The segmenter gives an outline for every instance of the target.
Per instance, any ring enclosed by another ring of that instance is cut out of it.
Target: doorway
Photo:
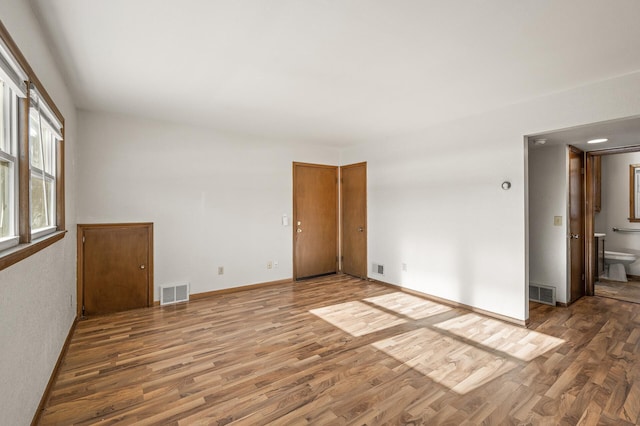
[[[341,272],[363,279],[367,278],[367,203],[366,190],[367,162],[362,162],[341,167],[293,162],[293,252],[294,280],[298,280]]]
[[[587,290],[588,294],[630,302],[640,303],[640,272],[639,261],[623,267],[623,277],[626,273],[627,282],[621,281],[620,272],[612,275],[604,259],[606,251],[634,253],[640,257],[639,225],[634,218],[632,192],[635,181],[631,178],[630,165],[640,163],[640,146],[628,146],[628,147],[608,149],[587,153],[586,159],[587,173],[587,211],[585,216],[586,228],[591,238],[587,239],[586,257],[588,266]]]
[[[83,316],[98,315],[151,306],[153,302],[153,223],[134,223],[132,224],[78,224],[78,231],[78,306],[78,315]]]
[[[584,294],[588,296],[594,295],[594,284],[597,280],[596,271],[598,263],[595,247],[595,232],[607,234],[607,247],[611,248],[609,237],[619,234],[611,230],[611,224],[595,229],[594,218],[596,206],[596,189],[593,182],[597,167],[593,158],[604,158],[620,152],[639,151],[638,141],[640,137],[640,116],[636,116],[531,135],[524,138],[527,149],[527,183],[528,203],[527,268],[528,284],[554,289],[558,297],[556,303],[563,305],[575,300],[576,293],[572,294],[571,283],[571,234],[578,234],[570,229],[569,186],[569,146],[574,146],[584,153],[584,201],[583,205],[584,229],[583,249],[574,249],[584,258]],[[616,220],[614,227],[640,228],[640,224],[629,223],[628,163],[626,181],[613,186],[612,192],[618,193],[623,211]],[[640,243],[638,236],[630,237],[629,243]]]

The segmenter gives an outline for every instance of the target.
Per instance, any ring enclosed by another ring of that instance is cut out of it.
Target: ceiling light
[[[534,145],[543,145],[548,141],[545,139],[537,139],[534,141]]]
[[[598,139],[593,139],[588,141],[587,143],[590,144],[594,144],[607,142],[609,140],[606,138],[600,138]]]

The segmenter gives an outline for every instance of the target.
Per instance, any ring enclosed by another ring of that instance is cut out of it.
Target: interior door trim
[[[147,227],[149,237],[148,242],[149,251],[148,268],[147,297],[147,307],[152,306],[154,301],[154,267],[153,262],[154,258],[153,249],[153,222],[140,222],[138,223],[110,223],[88,224],[77,224],[77,307],[76,312],[78,318],[82,317],[82,308],[84,304],[84,279],[83,275],[84,257],[83,243],[85,230],[93,229]]]

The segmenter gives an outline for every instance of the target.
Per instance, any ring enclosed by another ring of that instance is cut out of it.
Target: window
[[[0,250],[17,245],[18,241],[17,216],[17,185],[18,181],[17,150],[17,98],[11,88],[0,78]]]
[[[0,270],[25,258],[63,237],[64,225],[64,163],[63,118],[0,21]]]
[[[30,218],[32,237],[37,238],[52,232],[56,230],[56,146],[62,138],[60,133],[61,125],[34,88],[32,88],[30,98],[29,121],[30,195]]]

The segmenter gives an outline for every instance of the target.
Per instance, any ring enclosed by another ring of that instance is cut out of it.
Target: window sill
[[[35,240],[30,243],[22,244],[13,247],[0,252],[0,271],[12,265],[21,261],[58,241],[65,237],[66,231],[57,231]]]

